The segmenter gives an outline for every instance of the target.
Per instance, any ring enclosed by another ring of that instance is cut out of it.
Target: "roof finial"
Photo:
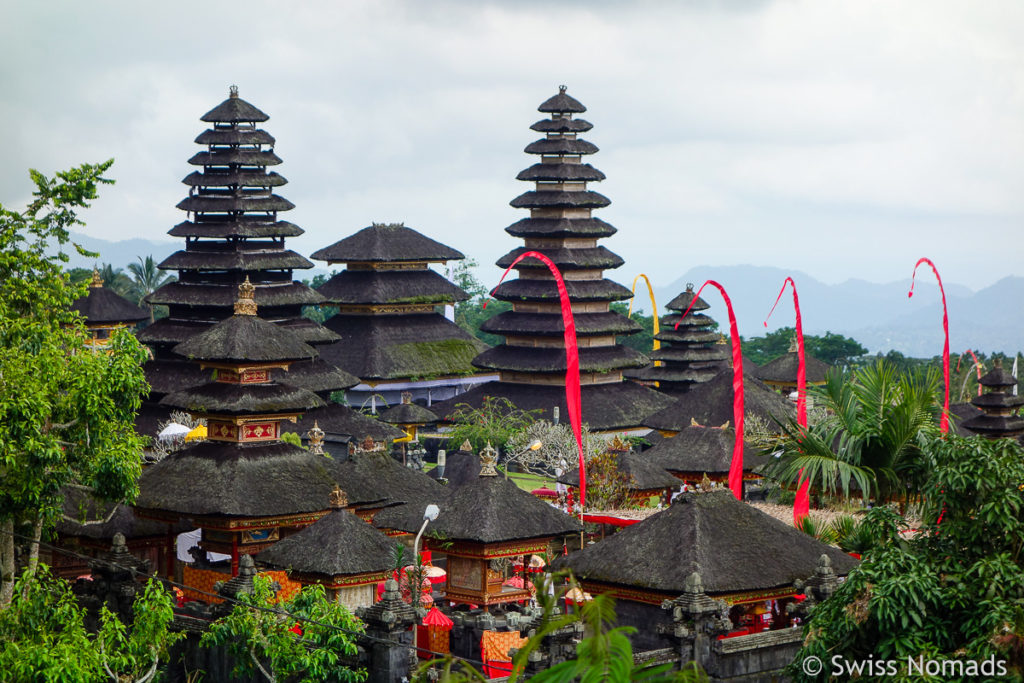
[[[791,338],[788,350],[789,353],[797,353],[799,349],[798,346],[798,341],[795,331]]]
[[[560,94],[564,94],[566,92],[567,88],[567,86],[563,84],[559,86],[559,92]]]
[[[335,485],[329,495],[329,507],[333,509],[341,509],[347,507],[349,502],[346,494],[339,486]]]
[[[493,447],[489,441],[481,451],[480,456],[482,467],[479,476],[484,477],[496,477],[497,473],[495,466],[497,462],[497,452]]]
[[[401,400],[402,404],[407,404],[405,405],[411,404],[412,400],[412,392],[401,392]]]
[[[103,288],[103,280],[101,275],[98,269],[94,268],[92,274],[92,278],[90,284],[90,288]]]
[[[318,421],[314,420],[314,426],[308,431],[309,445],[309,453],[315,455],[324,455],[323,443],[325,432],[318,425]]]
[[[694,283],[690,282],[686,282],[686,292],[688,293],[692,293],[694,289]]]
[[[253,316],[257,315],[257,306],[254,299],[255,288],[250,281],[248,274],[243,282],[238,287],[239,296],[234,305],[234,315],[249,315]]]
[[[229,88],[229,97],[232,99],[238,99],[238,85],[231,85]]]

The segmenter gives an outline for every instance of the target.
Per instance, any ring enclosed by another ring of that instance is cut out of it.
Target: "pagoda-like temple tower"
[[[720,333],[714,331],[716,322],[709,316],[700,312],[708,309],[709,305],[699,297],[685,317],[682,317],[695,298],[693,283],[687,283],[686,290],[670,301],[666,306],[672,313],[661,318],[660,331],[655,338],[662,343],[661,348],[653,351],[651,357],[654,363],[642,369],[625,371],[626,376],[645,384],[656,384],[660,391],[673,395],[685,393],[695,384],[707,382],[714,378],[718,371],[727,366],[730,353]]]
[[[154,348],[155,359],[145,365],[151,392],[137,423],[140,433],[154,435],[158,421],[167,417],[169,411],[157,404],[165,395],[205,383],[206,375],[171,352],[171,348],[231,315],[238,286],[247,280],[255,286],[255,298],[261,317],[294,331],[304,342],[315,345],[337,340],[337,335],[301,315],[304,306],[322,303],[323,298],[308,286],[292,279],[294,270],[311,268],[313,263],[285,247],[285,239],[303,234],[303,229],[279,218],[279,213],[292,209],[294,205],[274,192],[288,181],[270,168],[283,163],[274,151],[275,138],[256,126],[270,117],[238,96],[237,88],[231,87],[229,98],[200,118],[212,125],[194,140],[205,148],[188,160],[197,169],[182,180],[189,188],[189,195],[176,206],[188,213],[188,219],[172,228],[168,234],[185,238],[185,247],[160,263],[161,270],[177,270],[177,281],[162,286],[144,299],[148,304],[168,306],[169,315],[140,332],[139,339]],[[315,418],[326,431],[357,437],[394,438],[402,434],[385,425],[373,424],[340,405],[329,405],[330,394],[356,384],[359,380],[317,358],[296,363],[289,374],[288,383],[315,392],[329,402],[298,427],[307,432]]]
[[[961,427],[972,432],[990,438],[1014,438],[1024,434],[1024,420],[1017,414],[1024,402],[1024,396],[1013,395],[1012,390],[1017,383],[1017,379],[1003,368],[1000,359],[996,359],[993,369],[980,378],[980,384],[986,389],[985,393],[972,399],[970,403],[982,410],[983,414],[977,415],[961,422]]]
[[[623,370],[647,366],[646,356],[616,342],[616,336],[636,333],[641,328],[624,316],[610,310],[610,303],[630,298],[630,290],[604,277],[605,270],[622,266],[622,259],[597,242],[617,232],[610,224],[592,216],[592,211],[609,205],[611,200],[588,188],[588,183],[602,180],[606,176],[582,158],[599,151],[595,145],[577,136],[593,128],[591,123],[573,116],[587,110],[561,87],[558,94],[541,104],[538,110],[551,116],[530,126],[545,136],[527,146],[525,152],[539,156],[539,162],[520,172],[516,178],[535,183],[535,187],[511,201],[512,207],[528,209],[531,215],[505,229],[526,243],[502,257],[496,264],[507,268],[519,254],[533,249],[548,256],[563,274],[574,314],[579,348],[583,419],[594,431],[627,431],[639,428],[644,417],[668,405],[670,398],[635,383],[623,381]],[[541,409],[543,418],[552,419],[554,406],[566,417],[564,391],[566,360],[560,302],[555,282],[547,267],[533,258],[517,264],[518,278],[504,283],[495,291],[495,298],[512,303],[513,309],[488,320],[481,329],[505,337],[505,343],[481,353],[473,362],[480,368],[500,372],[500,381],[479,387],[456,399],[474,405],[481,404],[484,396],[506,397],[520,409]]]
[[[112,333],[117,329],[132,328],[140,322],[149,319],[148,313],[112,290],[103,287],[103,281],[98,271],[94,269],[87,294],[72,303],[72,309],[80,314],[90,335],[89,348],[98,349],[106,346]]]
[[[791,340],[787,353],[753,370],[753,374],[766,384],[784,395],[789,396],[797,391],[799,359],[797,339],[795,333]],[[805,352],[805,376],[806,384],[810,386],[820,386],[825,384],[827,374],[833,367]]]
[[[234,315],[174,347],[176,352],[214,378],[199,386],[168,394],[161,403],[207,419],[208,439],[171,454],[142,472],[136,510],[140,516],[170,521],[189,519],[202,529],[202,549],[230,555],[232,572],[237,572],[239,555],[257,553],[294,529],[308,525],[328,512],[329,495],[337,483],[328,458],[281,441],[281,425],[324,403],[314,392],[281,383],[275,373],[288,370],[293,363],[316,356],[316,352],[292,331],[259,318],[253,298],[253,286],[243,282]]]
[[[404,391],[427,404],[448,399],[477,384],[497,379],[496,373],[482,373],[472,365],[473,358],[488,346],[437,312],[437,307],[466,300],[469,295],[429,267],[464,258],[464,254],[401,224],[375,224],[314,253],[312,258],[347,266],[317,290],[339,312],[324,323],[340,339],[322,349],[323,358],[359,378],[360,383],[347,392],[351,405],[367,403],[376,412],[376,396],[380,395],[388,405],[398,404]]]

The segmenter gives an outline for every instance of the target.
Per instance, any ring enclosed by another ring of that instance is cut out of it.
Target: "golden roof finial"
[[[694,417],[691,417],[690,424],[690,426],[695,427],[700,427],[703,426],[699,424]]]
[[[794,332],[790,340],[788,351],[790,353],[798,353],[798,342],[796,333]]]
[[[715,343],[718,345],[726,345],[727,343],[724,333],[721,333],[717,342]]]
[[[708,492],[712,490],[712,483],[706,472],[705,472],[698,487],[700,491]]]
[[[91,281],[89,285],[90,288],[103,288],[103,280],[101,275],[98,269],[94,268],[92,273],[92,277]]]
[[[238,287],[238,298],[234,305],[234,315],[246,315],[257,316],[257,306],[254,299],[255,288],[250,281],[248,274],[243,282]]]
[[[493,447],[489,441],[481,452],[480,455],[482,466],[479,476],[484,477],[492,477],[497,476],[497,472],[495,468],[498,456],[497,452]]]
[[[315,420],[314,425],[308,432],[309,444],[309,450],[310,454],[319,455],[324,455],[323,442],[325,433],[318,425],[318,421]]]
[[[629,446],[623,441],[620,435],[616,434],[613,438],[611,442],[609,443],[608,450],[614,452],[624,452],[629,450]]]
[[[329,494],[329,507],[333,509],[341,509],[347,507],[349,502],[346,493],[336,484]]]
[[[406,405],[411,404],[412,400],[412,392],[401,392],[401,403]]]
[[[465,439],[461,445],[459,449],[460,451],[465,452],[472,453],[472,446],[468,439]]]

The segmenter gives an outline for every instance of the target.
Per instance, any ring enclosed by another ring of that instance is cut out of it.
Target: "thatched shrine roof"
[[[544,348],[501,345],[482,352],[473,360],[473,364],[478,368],[526,372],[564,372],[567,366],[565,349],[561,348]],[[649,361],[642,353],[624,345],[600,346],[579,348],[579,366],[581,372],[605,372],[618,369],[645,366]]]
[[[697,571],[702,578],[706,592],[711,595],[753,591],[784,587],[812,576],[822,553],[829,557],[837,574],[846,575],[858,562],[837,548],[832,547],[735,499],[730,491],[724,491],[681,494],[669,508],[555,563],[569,567],[580,579],[648,589],[670,594],[682,594],[687,577]]]
[[[594,127],[591,123],[583,119],[573,118],[559,118],[555,119],[543,119],[531,125],[529,129],[539,132],[549,133],[553,132],[566,133],[576,133],[588,131]]]
[[[481,466],[479,457],[471,451],[461,449],[447,454],[443,477],[447,481],[448,488],[460,486],[476,480],[479,476]],[[432,478],[440,479],[439,468],[435,468],[426,473]]]
[[[581,399],[582,421],[595,431],[608,431],[634,428],[642,423],[644,417],[661,410],[675,400],[652,389],[630,382],[607,383],[581,386]],[[568,416],[564,386],[555,385],[523,384],[507,382],[490,382],[474,388],[449,400],[433,404],[432,410],[443,418],[449,417],[458,404],[465,403],[475,408],[480,408],[485,397],[503,397],[508,399],[518,408],[529,411],[538,410],[537,419],[553,420],[552,407],[559,407],[560,419],[567,420]]]
[[[145,298],[146,303],[161,305],[206,306],[231,307],[237,298],[237,284],[231,283],[220,285],[179,281],[165,285]],[[295,306],[318,305],[325,299],[314,290],[299,282],[286,282],[288,283],[256,285],[254,297],[258,307]],[[166,318],[156,322],[163,322]]]
[[[325,360],[364,380],[437,377],[477,373],[471,361],[486,345],[439,314],[431,313],[403,316],[367,316],[340,314],[327,319],[325,325],[341,337],[337,343],[321,347],[320,352]]]
[[[382,501],[388,504],[432,502],[444,495],[444,487],[423,473],[404,466],[382,450],[376,451],[351,453],[348,459],[342,462],[332,461],[331,470],[340,486],[352,504],[359,504]]]
[[[72,310],[78,312],[90,326],[107,323],[134,323],[149,319],[149,313],[108,288],[100,286],[90,286],[86,295],[76,300],[71,306]]]
[[[317,574],[329,577],[385,572],[393,568],[395,542],[351,512],[342,508],[331,512],[313,524],[278,542],[255,556],[256,562],[305,574]]]
[[[617,229],[608,223],[598,218],[575,218],[562,217],[558,218],[524,218],[509,226],[504,230],[514,237],[578,237],[599,238],[608,237],[616,233]]]
[[[681,486],[681,481],[672,475],[657,461],[648,456],[650,451],[639,453],[630,451],[615,453],[616,469],[619,474],[628,478],[627,488],[640,491],[649,491],[659,489],[675,489]],[[579,487],[579,468],[570,468],[558,478],[558,482],[571,486]]]
[[[585,113],[586,107],[576,99],[566,94],[566,86],[560,86],[558,94],[547,99],[538,107],[538,111],[544,113]]]
[[[150,398],[160,396],[209,382],[212,378],[213,371],[209,369],[201,369],[198,364],[175,358],[173,359],[156,359],[145,362],[143,366],[146,378],[150,385]]]
[[[559,296],[554,280],[535,280],[518,279],[504,281],[495,291],[493,297],[499,300],[514,302],[525,300],[559,303]],[[633,293],[626,287],[607,279],[598,280],[571,280],[565,281],[567,293],[574,302],[595,301],[616,301],[631,298]]]
[[[603,246],[587,248],[544,249],[544,254],[554,261],[561,271],[581,269],[608,269],[617,268],[624,263],[623,259]],[[509,266],[522,254],[533,249],[526,247],[518,247],[500,258],[496,263],[499,267],[505,268]],[[515,269],[526,268],[542,268],[546,270],[547,266],[533,258],[526,258],[518,263]]]
[[[591,182],[604,180],[606,177],[604,173],[589,164],[555,164],[542,162],[533,165],[517,174],[516,179],[526,181],[570,181],[575,182],[584,181]],[[557,123],[553,121],[546,121],[542,123]]]
[[[203,122],[216,123],[261,122],[268,120],[269,116],[237,95],[237,88],[232,88],[230,97],[200,117]]]
[[[304,412],[296,423],[283,422],[281,426],[283,432],[294,432],[304,437],[316,422],[327,434],[349,436],[354,442],[370,437],[378,442],[389,442],[405,435],[402,431],[380,420],[362,413],[350,407],[335,403],[329,403],[323,407],[310,409]]]
[[[561,313],[528,313],[507,311],[499,314],[483,322],[480,330],[500,335],[519,334],[527,332],[532,336],[543,336],[562,337],[564,333],[564,325]],[[632,334],[643,329],[636,322],[616,312],[602,313],[573,313],[577,336],[602,335],[608,334],[621,335]]]
[[[312,512],[325,510],[330,492],[337,483],[329,468],[333,461],[284,442],[240,443],[204,441],[173,453],[157,463],[144,469],[140,478],[140,493],[135,507],[173,512],[187,516],[220,515],[242,517],[255,517]]]
[[[644,426],[666,431],[680,431],[690,425],[692,419],[703,425],[720,425],[733,419],[733,368],[724,368],[710,381],[692,386],[686,393],[678,394],[676,402],[659,412],[649,414],[643,421]],[[795,418],[795,405],[746,371],[743,376],[745,411],[769,421],[769,425],[773,425],[776,419],[784,422],[787,418]]]
[[[529,190],[510,201],[510,205],[515,208],[602,208],[611,204],[611,200],[596,191],[583,191]]]
[[[185,221],[174,226],[167,234],[176,237],[193,237],[227,239],[232,237],[253,238],[284,237],[294,237],[304,234],[304,230],[298,226],[287,221],[275,221],[266,217],[258,217],[254,216],[236,221],[213,222],[213,221],[198,223],[190,221]]]
[[[1011,388],[1017,384],[1017,379],[1009,372],[1003,368],[1001,364],[997,364],[980,378],[979,383],[985,387],[991,387],[995,389],[1002,388]]]
[[[166,269],[211,271],[237,270],[244,271],[293,269],[305,269],[312,268],[314,264],[292,250],[276,249],[245,251],[196,250],[184,250],[176,252],[159,264],[159,268]]]
[[[523,151],[530,154],[547,155],[586,155],[598,153],[599,148],[594,144],[582,139],[556,138],[551,139],[543,138],[528,144]]]
[[[315,349],[301,341],[293,332],[253,315],[235,314],[174,347],[175,353],[193,360],[219,361],[245,363],[288,361],[314,358],[317,354]]]
[[[401,224],[374,224],[312,254],[312,258],[330,263],[423,261],[432,262],[440,262],[465,259],[464,254]]]
[[[413,424],[420,425],[433,424],[439,420],[438,416],[428,409],[415,403],[409,402],[403,402],[390,407],[380,413],[380,420],[390,424],[400,425],[404,424],[413,425]]]
[[[707,426],[690,426],[685,428],[674,437],[663,439],[642,454],[659,467],[672,472],[680,472],[716,474],[726,474],[730,471],[735,441],[735,430],[731,427],[726,429]],[[743,471],[751,471],[763,464],[768,459],[760,455],[758,449],[745,443],[743,451]]]
[[[441,275],[429,269],[397,271],[357,270],[345,269],[316,289],[330,303],[338,304],[389,305],[414,304],[441,304],[467,300],[469,296],[460,288],[450,282]]]
[[[197,387],[193,387],[167,395],[159,402],[164,405],[196,413],[227,415],[265,414],[303,412],[310,408],[324,407],[325,402],[313,392],[284,384],[233,384],[218,382],[211,382]]]
[[[275,373],[275,379],[280,382],[314,392],[321,393],[336,391],[354,386],[360,382],[357,378],[318,357],[312,360],[290,364],[288,371],[279,371]]]
[[[799,363],[798,352],[791,351],[753,370],[755,376],[765,382],[796,383]],[[806,381],[812,383],[823,383],[832,366],[810,355],[805,353],[805,371]]]
[[[276,141],[274,137],[265,131],[260,129],[251,130],[239,129],[207,129],[196,137],[194,142],[203,145],[252,145],[259,144],[274,145]]]

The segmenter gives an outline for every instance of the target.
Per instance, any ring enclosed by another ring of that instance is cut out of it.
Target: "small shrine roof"
[[[401,224],[374,224],[312,254],[312,258],[332,263],[417,261],[440,262],[465,259],[464,254]]]
[[[278,221],[268,220],[264,217],[260,220],[252,218],[228,221],[205,221],[199,222],[185,221],[173,227],[167,234],[176,237],[195,237],[225,239],[232,237],[255,238],[278,237],[292,237],[304,234],[304,230],[295,224],[285,221]]]
[[[219,382],[211,382],[200,386],[188,388],[165,396],[159,403],[164,405],[198,413],[233,415],[282,413],[289,412],[303,412],[308,409],[325,406],[325,402],[314,393],[310,391],[283,384],[231,384]]]
[[[90,287],[86,295],[76,300],[71,306],[72,310],[77,311],[85,320],[87,324],[95,325],[106,323],[134,323],[149,319],[149,313],[110,289],[102,286],[101,282]]]
[[[686,311],[696,297],[697,301],[690,310],[691,314],[710,308],[706,301],[696,296],[692,284],[688,284],[686,290],[674,297],[666,306],[667,309],[679,311],[680,314]]]
[[[314,348],[301,341],[295,333],[255,315],[235,314],[173,348],[175,353],[193,360],[236,362],[260,362],[291,361],[316,357],[317,353]]]
[[[566,349],[557,347],[544,348],[506,345],[502,344],[482,352],[473,360],[473,364],[478,368],[530,372],[565,372],[567,368]],[[642,353],[624,345],[584,347],[578,349],[579,367],[582,372],[605,372],[618,369],[644,367],[650,361]]]
[[[413,425],[414,424],[422,425],[435,423],[439,420],[438,416],[426,408],[415,403],[404,401],[404,395],[402,402],[385,410],[380,413],[380,419],[385,422],[398,425],[405,424]]]
[[[405,435],[402,431],[386,423],[346,406],[335,403],[330,403],[320,408],[315,408],[305,411],[296,423],[282,422],[282,432],[295,432],[304,438],[315,422],[326,432],[332,435],[341,435],[350,437],[354,442],[370,437],[379,442],[389,442]]]
[[[665,438],[643,453],[651,462],[668,471],[716,474],[728,473],[731,465],[735,440],[735,431],[732,427],[723,429],[718,426],[691,426],[685,428],[672,438]],[[745,443],[743,451],[743,471],[752,471],[768,460],[760,455],[757,449]]]
[[[522,219],[506,228],[506,232],[515,237],[576,237],[599,238],[608,237],[616,233],[617,229],[610,224],[598,218],[535,218],[531,217]]]
[[[499,300],[516,301],[526,300],[559,302],[559,297],[554,280],[519,279],[507,280],[499,285],[493,296]],[[573,302],[594,301],[617,301],[633,297],[631,290],[608,279],[599,280],[565,280],[566,289]]]
[[[231,86],[229,98],[224,101],[203,115],[200,119],[205,122],[217,123],[262,122],[268,120],[269,116],[238,96],[238,88]]]
[[[345,269],[317,288],[317,292],[330,302],[337,304],[370,305],[439,304],[466,301],[470,295],[438,273],[428,269],[387,271]]]
[[[507,311],[488,319],[481,324],[481,330],[495,334],[503,335],[528,333],[528,335],[561,337],[564,333],[564,325],[561,313],[532,313]],[[642,329],[639,324],[619,313],[612,311],[600,313],[574,313],[574,320],[577,336],[600,335],[625,335],[638,332]]]
[[[765,382],[796,383],[799,361],[797,351],[791,351],[755,369],[754,375]],[[807,382],[818,383],[825,381],[827,372],[832,369],[832,366],[817,359],[805,352],[805,373]]]
[[[562,271],[578,269],[612,269],[620,267],[624,262],[622,258],[605,247],[601,246],[581,248],[568,248],[535,250],[524,246],[514,249],[498,259],[496,263],[499,267],[506,268],[520,255],[528,251],[539,251],[550,258]],[[545,265],[535,258],[529,257],[517,264],[516,269],[529,267],[546,269]]]
[[[582,113],[586,111],[586,107],[577,100],[566,93],[567,88],[564,85],[559,87],[559,93],[546,100],[538,107],[538,111],[545,113]]]
[[[648,456],[648,452],[641,453],[629,452],[614,453],[617,471],[630,479],[627,484],[627,488],[640,491],[646,491],[658,489],[676,489],[683,483],[671,474],[657,461]],[[579,486],[579,469],[574,467],[569,469],[557,480],[561,483],[572,486]]]

